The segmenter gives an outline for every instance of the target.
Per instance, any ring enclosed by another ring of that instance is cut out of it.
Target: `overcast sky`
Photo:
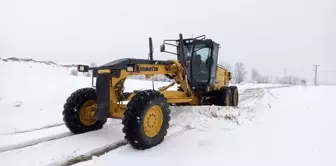
[[[319,81],[336,83],[336,0],[238,0],[233,1],[225,0],[194,0],[190,1],[174,0],[136,0],[132,1],[126,0],[115,1],[105,0],[0,0],[0,57],[29,57],[41,60],[52,60],[59,63],[87,63],[94,62],[101,64],[120,58],[147,58],[148,50],[148,36],[154,37],[154,59],[176,59],[173,55],[159,53],[159,46],[165,38],[177,38],[179,33],[183,33],[185,37],[195,36],[204,34],[221,44],[219,59],[233,65],[237,62],[243,62],[250,73],[252,67],[258,69],[261,74],[283,76],[285,67],[288,75],[302,76],[311,82],[313,78],[313,64],[320,64]]]

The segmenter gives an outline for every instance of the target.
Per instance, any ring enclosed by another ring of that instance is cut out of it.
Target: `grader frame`
[[[122,119],[123,131],[125,134],[125,138],[135,149],[146,149],[157,145],[162,142],[168,131],[170,118],[170,105],[207,105],[238,106],[238,89],[234,86],[229,86],[230,74],[231,73],[217,65],[219,44],[215,43],[210,39],[205,39],[205,36],[188,39],[184,39],[181,33],[178,40],[165,40],[161,48],[161,52],[167,52],[164,45],[176,46],[177,60],[153,60],[153,47],[151,37],[149,41],[149,59],[135,59],[127,58],[114,61],[98,67],[90,67],[86,65],[78,65],[76,69],[80,72],[87,72],[92,71],[93,75],[92,80],[92,84],[96,83],[95,88],[85,88],[79,89],[71,94],[66,101],[63,111],[63,119],[69,130],[76,134],[101,129],[106,122],[108,118]],[[133,75],[143,75],[148,79],[155,75],[163,75],[174,81],[167,85],[154,90],[155,89],[129,92],[124,92],[125,89],[124,84],[127,78]],[[176,84],[180,85],[177,90],[167,90]],[[176,42],[176,45],[167,42]]]

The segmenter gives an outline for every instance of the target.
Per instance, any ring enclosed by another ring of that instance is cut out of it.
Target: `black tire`
[[[239,101],[239,97],[238,88],[235,86],[230,86],[230,88],[232,95],[231,105],[235,107],[238,106]]]
[[[216,99],[217,97],[217,105],[224,106],[231,106],[231,102],[232,96],[231,89],[227,87],[224,87],[219,90]]]
[[[80,121],[80,109],[83,104],[88,101],[92,101],[92,100],[96,101],[96,90],[92,88],[83,88],[78,90],[71,94],[71,96],[67,99],[65,104],[64,105],[63,116],[63,120],[68,129],[73,133],[78,134],[101,129],[105,123],[106,122],[96,121],[90,125],[86,125]]]
[[[146,90],[137,93],[131,100],[127,105],[127,108],[124,114],[124,119],[123,117],[122,124],[124,125],[123,130],[125,134],[125,138],[133,148],[141,150],[147,149],[155,146],[161,143],[166,135],[169,127],[169,122],[171,118],[170,113],[169,105],[164,97],[160,92],[152,90]],[[160,129],[156,135],[152,137],[147,136],[144,130],[144,117],[147,112],[152,106],[156,106],[160,107],[162,114],[162,124]]]

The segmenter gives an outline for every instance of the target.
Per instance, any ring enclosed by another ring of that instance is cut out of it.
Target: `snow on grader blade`
[[[153,54],[152,39],[149,37],[149,59],[132,59],[128,58],[115,60],[99,67],[91,67],[84,65],[78,65],[77,70],[80,72],[92,72],[96,82],[93,78],[93,87],[79,89],[71,94],[64,105],[63,116],[63,120],[70,131],[77,134],[101,129],[106,122],[108,118],[113,118],[122,119],[123,130],[125,138],[132,147],[136,149],[147,149],[155,146],[161,143],[166,135],[169,127],[170,115],[169,105],[205,105],[234,106],[238,106],[238,89],[234,86],[228,86],[232,76],[227,70],[217,64],[219,44],[203,36],[185,39],[180,33],[179,39],[171,40],[164,40],[160,51],[177,55],[177,60],[153,60]],[[127,77],[134,75],[144,75],[148,79],[155,75],[163,75],[171,80],[172,83],[157,90],[151,89],[129,93],[124,92],[124,83]],[[175,48],[177,52],[171,52],[166,50],[166,46],[170,46]],[[168,89],[178,83],[178,89],[174,91]],[[128,104],[121,104],[128,100]]]

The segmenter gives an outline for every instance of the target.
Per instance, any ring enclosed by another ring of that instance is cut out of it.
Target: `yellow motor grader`
[[[108,118],[113,118],[122,119],[123,128],[122,132],[125,134],[125,138],[132,147],[136,149],[147,149],[155,146],[161,143],[168,132],[170,118],[170,105],[193,105],[197,106],[201,105],[238,106],[238,89],[234,86],[229,86],[229,82],[231,78],[230,73],[222,67],[217,64],[219,47],[219,44],[210,39],[206,39],[205,35],[193,38],[184,39],[182,34],[179,34],[179,38],[175,40],[164,40],[160,48],[161,52],[164,52],[177,55],[177,59],[164,61],[160,60],[153,60],[153,48],[152,39],[149,38],[149,59],[119,59],[98,67],[90,67],[86,65],[78,65],[76,69],[80,72],[87,72],[92,71],[93,75],[93,83],[92,87],[79,89],[71,94],[64,105],[63,116],[63,120],[71,132],[77,134],[101,129],[106,122]],[[157,89],[159,90],[150,89],[141,91],[137,90],[131,93],[124,92],[124,83],[127,78],[133,75],[144,75],[148,79],[155,75],[163,75],[172,80],[171,84]],[[167,51],[166,46],[176,49],[177,52]],[[177,90],[167,90],[175,85],[177,83]]]

